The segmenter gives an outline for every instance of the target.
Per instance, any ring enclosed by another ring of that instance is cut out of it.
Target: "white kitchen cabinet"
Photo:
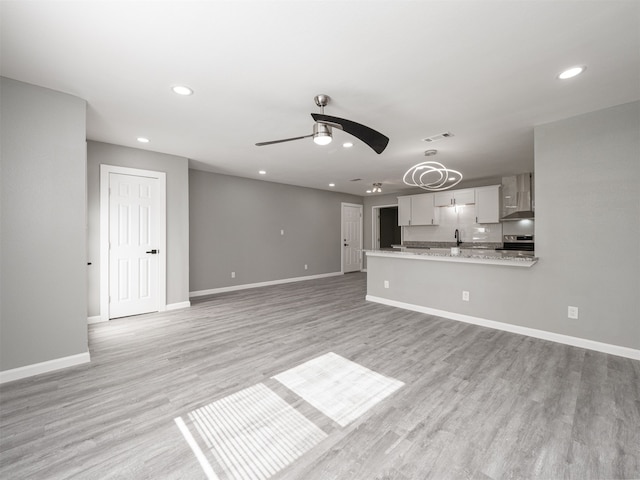
[[[398,197],[398,226],[437,225],[439,217],[437,211],[434,206],[434,194],[430,193],[428,194],[421,194],[408,196]]]
[[[434,202],[436,207],[475,204],[475,189],[463,189],[461,190],[451,190],[435,193]]]
[[[499,223],[500,219],[500,185],[495,185],[491,186],[475,188],[475,190],[476,223]]]
[[[397,197],[398,203],[398,226],[407,226],[411,225],[411,204],[412,204],[410,196],[404,196],[400,197]]]
[[[436,213],[434,205],[434,194],[422,194],[418,195],[412,196],[412,214],[411,225],[437,225],[438,222],[436,217]]]

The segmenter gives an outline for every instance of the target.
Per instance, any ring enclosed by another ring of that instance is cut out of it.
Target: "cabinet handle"
[[[478,218],[476,215],[475,223],[478,223]]]

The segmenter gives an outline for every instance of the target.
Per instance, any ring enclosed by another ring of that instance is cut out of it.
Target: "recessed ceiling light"
[[[149,139],[144,137],[138,137],[137,140],[138,142],[143,143],[149,143]]]
[[[346,148],[350,148],[354,145],[353,144],[352,142],[345,142],[344,144],[343,142],[343,147]]]
[[[192,95],[194,93],[192,89],[186,86],[182,85],[177,85],[172,87],[173,92],[179,95],[186,96]]]
[[[372,193],[372,190],[367,190],[366,193]]]
[[[266,175],[267,172],[264,170],[260,170],[258,173],[261,175]]]
[[[586,70],[586,66],[576,66],[568,69],[564,71],[558,75],[558,78],[563,80],[572,78],[582,73]]]
[[[335,184],[334,183],[330,183],[329,186],[330,187],[335,187]]]

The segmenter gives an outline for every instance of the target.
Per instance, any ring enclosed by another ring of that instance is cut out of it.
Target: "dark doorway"
[[[384,207],[379,209],[379,224],[380,248],[389,248],[393,245],[397,245],[401,244],[401,230],[398,224],[398,207]]]

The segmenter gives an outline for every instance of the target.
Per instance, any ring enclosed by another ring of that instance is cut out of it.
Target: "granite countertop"
[[[433,246],[433,244],[439,242],[413,242],[420,245],[405,245],[390,249],[368,250],[366,255],[373,256],[382,256],[402,258],[411,258],[423,260],[446,261],[464,263],[479,263],[499,265],[522,266],[529,267],[538,262],[538,258],[534,256],[523,256],[511,252],[495,251],[496,245],[499,249],[503,244],[482,244],[482,246],[475,244],[471,247],[460,244],[460,255],[452,255],[451,248],[455,246],[455,242],[443,242],[449,246]]]
[[[504,247],[502,242],[463,242],[459,245],[454,242],[443,242],[421,241],[405,241],[404,245],[391,245],[396,248],[411,248],[409,249],[418,248],[426,249],[441,248],[448,248],[457,247],[467,249],[482,249],[493,250]]]

